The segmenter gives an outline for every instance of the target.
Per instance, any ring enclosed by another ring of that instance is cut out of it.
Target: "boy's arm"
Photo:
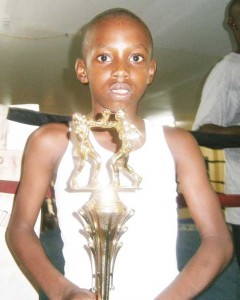
[[[231,259],[233,251],[233,247],[230,233],[224,219],[223,213],[220,206],[218,198],[211,185],[208,179],[204,162],[198,145],[192,136],[187,132],[181,129],[166,128],[165,134],[176,165],[176,170],[180,183],[182,192],[187,202],[191,214],[200,233],[201,239],[201,244],[198,250],[182,271],[176,278],[155,300],[166,299],[176,299],[181,300],[192,299],[208,286],[217,275],[221,272]]]
[[[7,238],[11,249],[18,262],[28,277],[48,295],[49,299],[95,299],[95,295],[86,290],[80,289],[67,280],[51,263],[48,259],[44,251],[40,241],[34,231],[34,226],[40,211],[44,197],[56,170],[58,164],[67,146],[68,140],[67,136],[68,130],[66,126],[61,124],[52,124],[43,127],[36,131],[30,138],[25,151],[21,181],[17,192],[14,206],[7,232]]]

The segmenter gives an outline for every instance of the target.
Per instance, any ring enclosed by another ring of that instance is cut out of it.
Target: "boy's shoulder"
[[[179,139],[191,137],[192,135],[185,129],[178,127],[163,126],[165,137],[171,139],[175,139],[175,141]]]
[[[55,147],[57,152],[61,152],[62,151],[67,147],[69,139],[69,129],[68,124],[58,123],[49,123],[41,126],[33,132],[29,138],[28,144],[41,148],[50,149],[54,150]]]
[[[199,147],[198,146],[197,142],[191,133],[183,128],[173,127],[164,126],[164,132],[167,143],[171,151],[174,156],[178,156],[181,152],[181,155],[186,154],[195,149]]]
[[[62,137],[66,137],[67,134],[68,136],[69,129],[68,124],[62,123],[50,123],[40,126],[34,133],[33,131],[33,136],[37,136],[38,138],[51,137],[55,139],[56,138]]]

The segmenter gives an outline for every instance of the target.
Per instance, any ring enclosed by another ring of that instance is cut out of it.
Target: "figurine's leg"
[[[120,186],[119,170],[121,166],[124,168],[123,162],[127,161],[129,153],[130,152],[128,148],[124,149],[122,148],[112,157],[111,161],[111,165],[113,172],[113,185],[117,188],[121,187]]]
[[[86,160],[81,160],[78,165],[77,168],[72,177],[70,180],[70,184],[71,188],[76,189],[78,189],[80,185],[78,178],[78,177],[85,165]]]
[[[90,179],[90,185],[95,186],[98,184],[97,178],[100,171],[101,165],[101,158],[97,152],[93,149],[92,148],[90,154],[89,152],[89,156],[92,160],[93,158],[94,166],[93,173]]]
[[[140,182],[141,184],[142,178],[132,169],[134,168],[130,167],[126,162],[126,164],[124,168],[127,172],[133,179],[134,181],[134,185],[133,183],[134,188],[139,188]]]
[[[121,160],[119,153],[117,153],[112,157],[110,165],[112,170],[112,183],[113,185],[116,189],[119,188],[120,184],[119,173],[119,169],[118,162],[120,158]]]

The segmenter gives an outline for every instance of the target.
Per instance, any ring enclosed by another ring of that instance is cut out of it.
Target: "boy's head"
[[[149,29],[141,19],[127,10],[118,8],[106,11],[98,15],[85,26],[82,31],[82,55],[81,59],[77,59],[75,67],[77,77],[81,83],[88,84],[91,92],[92,106],[94,111],[101,112],[105,108],[115,111],[120,108],[133,112],[136,111],[138,101],[142,98],[147,86],[152,82],[156,69],[156,63],[152,56],[152,38]]]
[[[148,27],[143,21],[143,20],[129,10],[122,8],[114,8],[105,11],[97,15],[80,29],[80,43],[81,41],[80,48],[80,54],[83,59],[85,54],[86,49],[88,36],[91,30],[95,27],[102,21],[108,19],[120,17],[124,17],[132,19],[138,22],[142,27],[149,39],[150,44],[152,49],[153,49],[153,41],[151,33]]]

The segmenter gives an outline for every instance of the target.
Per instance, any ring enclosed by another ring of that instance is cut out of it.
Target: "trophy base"
[[[99,185],[76,185],[74,186],[70,185],[67,190],[70,191],[74,192],[85,191],[95,191],[99,189]],[[137,190],[141,190],[141,188],[140,187],[130,186],[119,186],[121,187],[116,187],[115,190],[119,192],[133,192]]]
[[[82,185],[72,186],[70,185],[67,190],[70,191],[74,192],[85,191],[94,191],[98,189],[99,187],[96,185],[84,185],[80,186]]]
[[[132,186],[122,186],[116,189],[118,192],[133,192],[137,190],[141,190],[141,188]]]

